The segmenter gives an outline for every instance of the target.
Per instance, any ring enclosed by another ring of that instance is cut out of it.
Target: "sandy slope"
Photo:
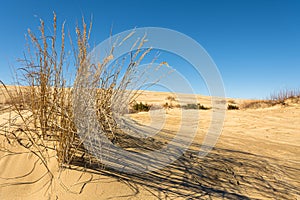
[[[193,116],[196,111],[191,111],[190,123],[199,125],[196,136],[189,152],[187,152],[177,161],[165,168],[152,173],[139,175],[125,174],[103,169],[96,169],[83,173],[76,170],[81,168],[75,165],[72,169],[58,170],[54,152],[49,152],[53,156],[49,161],[49,168],[54,174],[53,184],[49,187],[48,180],[50,179],[40,161],[36,161],[36,157],[27,153],[20,147],[11,147],[5,137],[0,137],[1,148],[5,147],[13,152],[0,152],[0,199],[161,199],[196,199],[201,198],[206,199],[210,197],[214,199],[248,199],[252,198],[265,199],[300,199],[300,105],[284,107],[277,106],[272,108],[227,111],[223,131],[214,150],[207,156],[200,159],[195,156],[196,150],[198,150],[210,124],[212,111],[197,110],[201,120],[195,122]],[[170,109],[165,114],[165,122],[158,138],[164,142],[168,142],[180,127],[181,113],[180,109]],[[138,101],[142,101],[151,104],[163,104],[169,94],[148,92],[139,97]],[[151,124],[151,116],[147,113],[140,113],[129,116],[140,123],[147,125]],[[210,97],[197,97],[200,103],[209,106],[210,102]],[[7,113],[1,113],[0,119],[2,123],[7,117]],[[183,101],[188,103],[190,96],[184,95]]]

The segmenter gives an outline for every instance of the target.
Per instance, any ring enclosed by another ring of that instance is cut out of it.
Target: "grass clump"
[[[197,104],[187,104],[182,106],[183,109],[193,109],[204,110],[208,110],[212,108],[208,107],[207,107],[199,103]]]
[[[173,108],[173,106],[167,102],[166,101],[164,105],[163,103],[163,108],[165,109],[169,109]]]
[[[39,34],[37,35],[29,29],[28,32],[27,44],[28,52],[20,62],[24,66],[19,68],[16,77],[17,82],[13,89],[9,89],[2,83],[8,96],[7,103],[12,105],[12,109],[13,115],[20,119],[18,124],[14,123],[10,124],[10,128],[13,129],[22,126],[22,139],[27,141],[26,145],[19,143],[22,146],[27,149],[42,160],[43,164],[47,167],[48,153],[48,149],[55,149],[59,165],[70,163],[72,153],[73,143],[75,139],[76,128],[73,119],[71,100],[72,90],[68,88],[67,82],[64,76],[63,69],[66,69],[65,56],[65,45],[64,22],[61,28],[61,33],[57,34],[57,19],[54,13],[52,31],[52,36],[47,35],[44,21],[40,20]],[[18,136],[11,134],[6,135],[12,139],[19,140]],[[60,40],[60,45],[57,44],[57,40]]]
[[[170,109],[174,107],[173,102],[177,101],[176,100],[174,96],[169,96],[165,98],[167,99],[166,100],[169,102],[164,102],[166,103],[162,106],[166,109]]]
[[[212,108],[208,107],[207,107],[201,104],[196,104],[198,105],[198,109],[203,110],[208,110]]]
[[[255,101],[246,102],[241,105],[241,108],[246,109],[251,109],[266,108],[271,107],[277,105],[277,103],[273,101],[269,100],[253,100]]]
[[[239,107],[237,105],[229,104],[228,103],[227,109],[230,110],[239,110]]]
[[[81,105],[74,105],[74,97],[81,98],[83,94],[91,98],[100,127],[111,139],[115,139],[119,130],[116,118],[122,115],[140,93],[139,88],[143,84],[138,67],[143,58],[149,53],[151,49],[142,49],[146,38],[140,38],[134,45],[138,46],[137,51],[128,53],[130,61],[128,65],[123,62],[109,63],[114,57],[114,49],[123,42],[126,38],[118,44],[113,44],[106,57],[98,63],[92,63],[88,56],[89,48],[88,44],[91,28],[82,20],[82,28],[76,26],[76,43],[70,38],[76,69],[70,76],[68,71],[69,59],[66,55],[64,23],[62,25],[60,35],[58,32],[56,15],[54,13],[51,35],[46,33],[45,22],[41,20],[39,31],[37,35],[28,29],[28,51],[24,59],[20,60],[23,65],[18,71],[16,85],[25,85],[15,87],[12,91],[1,82],[8,97],[7,103],[11,104],[14,120],[9,120],[7,128],[0,127],[0,131],[9,141],[13,140],[39,158],[52,176],[50,169],[48,168],[49,150],[54,151],[59,167],[67,167],[71,165],[74,158],[83,155],[88,155],[90,151],[83,145],[85,138],[94,137],[87,132],[80,139],[77,133],[76,119],[80,120],[80,109],[75,112],[75,108],[82,106],[83,110],[86,102],[76,101]],[[137,111],[149,111],[150,105],[140,103],[133,106]],[[22,134],[15,135],[15,130],[20,130]],[[72,80],[76,78],[75,84],[67,80]],[[158,65],[152,68],[158,69]],[[142,73],[146,76],[146,72]]]
[[[175,97],[171,96],[169,96],[165,99],[168,100],[171,102],[175,101]]]
[[[199,108],[197,104],[185,104],[187,105],[183,105],[182,108],[185,109],[198,109]]]
[[[136,102],[132,105],[132,113],[141,112],[148,112],[150,110],[151,106],[146,103],[147,104],[145,104],[141,102],[140,103]]]

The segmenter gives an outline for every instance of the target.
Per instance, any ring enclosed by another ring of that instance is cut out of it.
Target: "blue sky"
[[[39,23],[39,18],[44,19],[50,26],[53,10],[57,13],[59,23],[66,19],[67,27],[71,32],[83,15],[87,20],[93,15],[92,44],[97,44],[105,39],[109,34],[112,26],[114,34],[136,27],[160,27],[169,28],[183,33],[191,37],[201,44],[210,55],[218,67],[223,79],[227,96],[243,98],[263,98],[277,90],[288,88],[300,88],[300,1],[294,0],[218,0],[194,0],[178,1],[164,0],[139,1],[133,0],[124,1],[78,0],[67,1],[51,0],[29,0],[23,1],[9,0],[1,1],[0,12],[0,79],[7,83],[11,82],[10,66],[19,67],[16,59],[21,58],[25,50],[25,34],[28,28],[35,30]]]

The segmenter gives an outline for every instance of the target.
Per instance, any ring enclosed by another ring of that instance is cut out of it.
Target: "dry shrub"
[[[299,99],[300,97],[300,89],[284,89],[286,90],[282,90],[276,93],[271,94],[270,96],[270,100],[280,103],[285,103],[286,100],[291,99]]]
[[[169,100],[170,102],[175,101],[176,101],[175,97],[171,96],[169,96],[165,98],[167,99],[165,100]]]
[[[209,110],[212,108],[208,107],[207,107],[199,103],[195,104],[190,104],[182,105],[181,108],[186,109],[190,109],[205,110]]]
[[[273,101],[267,100],[253,100],[253,101],[242,103],[244,104],[241,104],[240,108],[245,109],[251,109],[266,108],[271,107],[276,105],[277,104]]]
[[[72,89],[67,87],[63,71],[65,63],[65,44],[64,23],[62,26],[62,31],[60,35],[60,45],[57,47],[57,21],[56,16],[54,13],[52,35],[50,36],[46,35],[44,21],[41,20],[39,29],[40,33],[38,37],[30,30],[28,30],[28,52],[24,58],[20,61],[24,67],[20,68],[16,78],[18,80],[17,85],[25,85],[23,86],[15,86],[13,90],[8,89],[4,84],[8,98],[7,103],[12,104],[12,115],[19,120],[10,120],[9,125],[10,129],[6,131],[5,136],[10,140],[17,140],[18,144],[30,151],[39,158],[48,170],[51,177],[53,175],[48,168],[49,154],[49,150],[55,150],[59,165],[70,163],[73,153],[76,129],[73,119],[72,104],[71,106]],[[15,130],[21,130],[21,134],[14,134]]]
[[[133,34],[131,33],[122,40],[114,42],[107,54],[105,55],[103,60],[97,63],[93,63],[86,50],[79,52],[77,64],[77,75],[74,84],[74,92],[73,96],[75,121],[80,126],[85,126],[89,124],[85,131],[80,133],[80,137],[85,139],[83,142],[87,151],[101,156],[100,154],[102,144],[100,136],[103,132],[114,144],[117,140],[120,144],[125,135],[121,128],[123,124],[125,114],[130,113],[131,109],[134,105],[136,98],[143,92],[141,89],[147,81],[152,70],[157,70],[163,65],[167,65],[166,61],[154,66],[155,59],[144,69],[138,68],[143,59],[147,56],[152,49],[148,48],[144,49],[143,46],[146,41],[146,36],[138,39],[131,47],[132,50],[136,46],[136,50],[130,52],[123,57],[112,62],[114,58],[114,49],[126,42],[125,41]],[[88,114],[88,120],[86,113],[93,113],[95,107],[98,124],[94,128],[94,117],[89,118],[94,114]],[[80,45],[85,43],[84,38],[81,39],[81,31],[77,30]],[[163,73],[162,77],[154,77],[157,79],[147,86],[149,87],[159,81],[164,75]],[[88,45],[84,45],[80,49],[84,49]],[[124,65],[126,59],[128,59],[128,64]]]
[[[83,28],[76,27],[77,42],[74,45],[70,39],[73,49],[76,68],[76,81],[73,85],[67,78],[73,79],[65,76],[67,67],[69,63],[66,63],[64,22],[62,25],[60,34],[57,34],[57,20],[54,13],[52,33],[50,36],[46,34],[44,21],[42,19],[39,27],[40,33],[38,36],[28,29],[28,53],[21,62],[25,65],[18,71],[22,72],[15,78],[19,80],[18,85],[24,85],[26,87],[16,86],[12,93],[2,82],[9,98],[8,103],[12,105],[12,111],[17,118],[21,120],[17,123],[10,121],[9,130],[5,129],[5,136],[10,140],[15,140],[23,147],[27,149],[39,158],[52,176],[52,174],[48,168],[49,149],[55,150],[59,166],[69,166],[72,162],[73,158],[81,154],[89,154],[82,146],[85,136],[80,138],[77,134],[76,121],[74,115],[80,115],[80,113],[74,113],[74,107],[79,106],[74,104],[74,97],[79,98],[83,93],[92,97],[91,99],[95,101],[95,108],[100,126],[109,137],[114,139],[119,128],[116,119],[126,113],[130,105],[141,92],[140,89],[143,82],[136,81],[141,78],[141,73],[137,69],[140,63],[143,59],[151,50],[142,48],[147,38],[142,38],[134,44],[138,46],[137,50],[128,54],[130,61],[127,67],[123,62],[109,63],[113,59],[114,49],[120,44],[114,44],[108,54],[102,62],[98,63],[92,63],[88,55],[89,47],[88,43],[90,30],[83,19]],[[21,130],[22,134],[22,141],[26,141],[26,144],[20,140],[19,136],[14,134],[15,129]],[[156,69],[166,63],[164,62],[155,67]],[[76,95],[74,91],[84,92]]]
[[[146,102],[145,104],[142,102],[135,102],[132,106],[131,111],[130,109],[130,113],[144,112],[148,112],[152,106],[147,104]]]
[[[241,108],[245,109],[249,109],[266,108],[278,105],[281,105],[285,106],[291,104],[295,104],[300,103],[300,90],[298,89],[291,90],[285,89],[287,90],[282,90],[276,93],[271,94],[269,98],[269,100],[258,100],[254,101],[246,102],[241,105]]]
[[[227,109],[230,110],[239,110],[239,107],[237,105],[229,104],[228,103]]]

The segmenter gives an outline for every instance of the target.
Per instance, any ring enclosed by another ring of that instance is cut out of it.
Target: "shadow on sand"
[[[159,199],[174,199],[178,198],[191,199],[213,199],[217,198],[226,199],[259,199],[263,198],[276,199],[297,199],[300,194],[299,188],[300,184],[299,178],[300,172],[300,168],[296,168],[282,161],[267,157],[263,157],[245,152],[229,150],[229,149],[214,148],[206,157],[198,158],[197,152],[189,150],[183,153],[180,158],[161,169],[145,173],[135,173],[121,172],[110,167],[99,165],[97,161],[91,161],[90,157],[84,154],[80,157],[76,157],[72,163],[72,169],[82,171],[82,167],[93,173],[114,177],[123,182],[127,183],[137,195],[141,188],[148,190]],[[165,144],[152,138],[142,139],[137,138],[126,135],[119,135],[119,146],[125,149],[130,147],[130,151],[140,152],[139,156],[127,158],[130,162],[133,169],[139,166],[149,164],[149,160],[143,155],[142,151],[149,150],[156,150]],[[112,159],[120,153],[112,150],[107,157],[112,158],[110,162],[122,162]],[[200,144],[192,144],[194,148],[200,149]],[[127,161],[126,167],[129,166]]]

